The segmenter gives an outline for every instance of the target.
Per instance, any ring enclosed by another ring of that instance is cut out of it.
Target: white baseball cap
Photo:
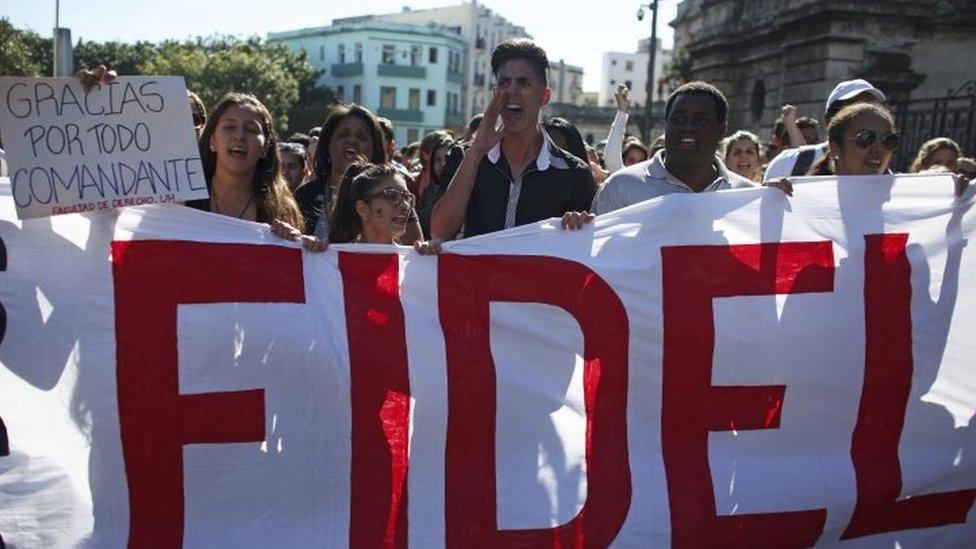
[[[855,79],[841,82],[837,85],[830,94],[827,100],[826,107],[828,111],[834,102],[850,99],[862,93],[869,92],[880,102],[886,102],[886,95],[865,80],[861,79]]]

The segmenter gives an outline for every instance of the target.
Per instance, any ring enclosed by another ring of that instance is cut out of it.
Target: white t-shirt
[[[798,148],[787,149],[780,152],[767,166],[764,176],[764,181],[769,181],[790,176],[799,156],[800,152],[804,150],[814,150],[814,156],[811,166],[817,163],[823,156],[827,143],[819,143],[812,145],[805,145]]]

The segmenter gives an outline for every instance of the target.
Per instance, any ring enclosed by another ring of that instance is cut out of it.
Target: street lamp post
[[[646,96],[645,107],[645,142],[649,146],[653,138],[651,134],[653,126],[652,120],[653,98],[653,93],[656,85],[655,76],[655,72],[657,41],[657,32],[658,0],[652,0],[650,4],[641,4],[637,13],[637,20],[643,21],[645,7],[651,10],[652,14],[651,31],[651,37],[649,47],[649,60],[647,70]]]

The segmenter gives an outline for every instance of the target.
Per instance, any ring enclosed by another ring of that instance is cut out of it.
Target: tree
[[[232,91],[251,93],[266,105],[284,133],[289,126],[289,110],[299,101],[299,93],[303,86],[314,82],[318,75],[305,61],[304,54],[294,54],[285,45],[264,43],[258,38],[243,40],[232,37],[217,36],[184,43],[169,41],[160,45],[154,56],[140,66],[143,74],[183,75],[188,88],[198,93],[207,105],[214,106],[225,93]]]
[[[95,69],[100,63],[116,71],[120,75],[134,75],[141,74],[141,66],[147,62],[156,55],[158,47],[154,44],[147,42],[138,42],[134,44],[127,44],[119,42],[107,42],[103,43],[79,40],[73,49],[75,69]]]
[[[1,18],[0,23],[0,76],[48,76],[52,74],[53,66],[53,52],[51,39],[45,39],[33,32],[17,29],[5,18]]]
[[[693,61],[689,53],[683,44],[678,44],[674,49],[670,63],[664,69],[665,74],[670,80],[682,83],[688,82],[694,80],[693,65]]]

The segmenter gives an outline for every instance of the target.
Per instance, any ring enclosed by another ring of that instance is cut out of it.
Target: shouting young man
[[[451,183],[431,213],[431,232],[435,239],[452,239],[463,229],[463,236],[473,236],[555,217],[562,217],[564,228],[578,228],[593,218],[587,213],[597,188],[586,164],[554,145],[539,123],[539,110],[550,101],[551,90],[547,85],[548,60],[545,51],[529,39],[512,39],[498,45],[492,54],[491,65],[496,82],[493,96],[473,141],[451,151],[442,176]]]

